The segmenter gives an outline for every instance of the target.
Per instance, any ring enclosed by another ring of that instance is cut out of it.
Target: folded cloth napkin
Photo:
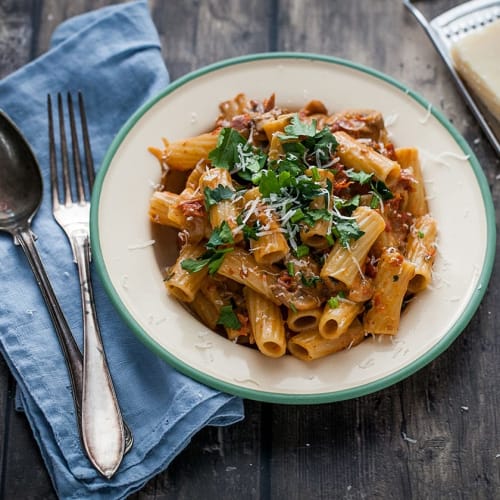
[[[195,432],[207,425],[226,426],[243,418],[241,399],[210,389],[178,373],[139,342],[117,315],[94,272],[95,297],[106,352],[123,414],[136,439],[132,450],[126,455],[118,472],[111,480],[106,480],[95,471],[81,450],[66,367],[48,313],[25,257],[7,233],[0,233],[0,349],[20,388],[20,399],[59,497],[71,499],[92,498],[123,498],[141,488],[147,480],[164,469],[187,444]],[[46,96],[50,93],[81,90],[85,97],[95,163],[99,164],[118,129],[142,103],[168,85],[168,75],[161,56],[159,40],[144,0],[101,9],[66,21],[54,33],[51,49],[45,54],[0,82],[0,105],[21,129],[30,143],[40,163],[45,183],[44,201],[34,221],[33,230],[38,237],[37,246],[62,307],[80,346],[82,326],[77,275],[68,241],[52,217],[49,192]]]

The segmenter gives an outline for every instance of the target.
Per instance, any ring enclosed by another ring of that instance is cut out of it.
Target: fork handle
[[[125,452],[126,442],[124,428],[124,424],[107,363],[100,333],[94,302],[90,272],[90,249],[88,232],[75,232],[71,235],[75,258],[79,272],[84,334],[82,420],[82,437],[84,445],[90,459],[99,472],[108,478],[112,477],[118,468]]]
[[[71,384],[77,421],[80,422],[80,416],[81,412],[80,403],[83,392],[83,377],[82,356],[72,334],[52,287],[36,247],[33,234],[28,226],[20,228],[13,233],[14,239],[22,248],[27,258],[40,289],[56,331],[60,346],[67,365]]]

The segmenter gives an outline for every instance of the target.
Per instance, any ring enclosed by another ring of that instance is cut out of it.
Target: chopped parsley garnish
[[[344,291],[339,291],[337,295],[333,296],[328,299],[327,303],[330,308],[335,308],[339,307],[341,299],[345,299],[346,296]]]
[[[210,237],[206,245],[206,249],[214,249],[219,246],[224,245],[230,244],[234,243],[233,235],[229,226],[225,220],[219,227],[214,228]]]
[[[243,222],[242,214],[239,214],[236,220],[238,225],[240,226],[245,240],[248,241],[251,239],[256,240],[258,239],[257,233],[259,229],[259,224],[257,220],[254,225],[249,225]]]
[[[394,195],[384,182],[375,178],[373,173],[368,173],[361,171],[355,171],[351,168],[344,173],[352,180],[362,185],[370,184],[370,190],[373,195],[370,205],[370,208],[377,208],[382,201],[393,199]]]
[[[340,242],[343,247],[347,248],[349,244],[350,240],[356,240],[360,238],[364,233],[359,227],[354,219],[339,219],[336,223],[332,228],[332,232],[334,235]]]
[[[215,274],[220,267],[224,259],[225,254],[234,250],[234,246],[226,246],[234,243],[231,229],[225,220],[220,227],[214,229],[206,245],[207,251],[202,254],[198,259],[184,259],[181,263],[181,268],[191,273],[199,272],[207,265],[209,274]]]
[[[220,308],[219,317],[217,321],[217,324],[228,328],[237,330],[241,328],[241,324],[238,318],[231,305],[225,305]]]
[[[422,231],[418,231],[417,234],[418,238],[423,239],[425,235]]]
[[[294,114],[291,119],[289,124],[284,129],[286,135],[281,135],[280,138],[283,141],[293,139],[297,139],[301,137],[314,137],[316,134],[316,120],[312,120],[312,122],[310,123],[300,121],[298,114]]]
[[[371,193],[374,195],[370,203],[370,208],[376,209],[382,202],[393,198],[394,196],[388,187],[382,181],[378,180],[371,183]]]
[[[223,200],[230,200],[234,196],[234,192],[230,187],[219,184],[216,188],[212,189],[206,186],[204,190],[205,204],[207,211],[209,208]]]
[[[337,141],[329,129],[325,127],[321,130],[317,131],[317,121],[313,120],[309,123],[301,121],[297,113],[292,116],[289,125],[284,128],[285,134],[281,134],[279,137],[283,144],[285,151],[290,152],[295,151],[300,159],[309,154],[320,168],[329,162],[330,158],[338,145]]]
[[[330,297],[327,302],[328,306],[333,309],[338,308],[340,303],[339,299],[336,295],[335,297]]]
[[[301,258],[306,256],[309,255],[310,249],[307,245],[303,245],[302,243],[302,245],[298,245],[296,250],[295,253],[298,258]]]
[[[352,180],[362,185],[369,183],[372,179],[373,177],[373,173],[369,173],[362,171],[356,171],[352,169],[350,169],[345,171],[346,175]]]
[[[213,166],[223,168],[235,173],[242,179],[248,181],[264,167],[267,160],[267,157],[261,149],[255,147],[242,135],[236,130],[229,127],[221,129],[216,148],[209,153],[208,158],[211,162]]]

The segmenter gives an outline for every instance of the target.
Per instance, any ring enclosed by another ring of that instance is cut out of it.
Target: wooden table
[[[313,406],[285,406],[246,401],[246,420],[227,429],[203,429],[165,472],[152,479],[134,498],[141,499],[261,499],[272,498],[305,499],[500,499],[500,369],[499,266],[497,261],[485,299],[467,328],[445,353],[410,378],[380,392],[349,401]],[[281,50],[319,53],[350,59],[389,74],[420,93],[441,110],[467,139],[485,170],[496,204],[500,201],[499,161],[455,90],[454,85],[426,35],[398,0],[311,0],[210,0],[160,1],[150,1],[151,12],[163,43],[163,52],[172,80],[214,61],[243,54]],[[0,499],[48,499],[56,497],[24,415],[14,412],[14,381],[0,359]],[[0,5],[0,78],[46,51],[51,33],[58,23],[75,14],[111,3],[105,0],[1,0]],[[457,4],[450,0],[418,3],[430,18]]]

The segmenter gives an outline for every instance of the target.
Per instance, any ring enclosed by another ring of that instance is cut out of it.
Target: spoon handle
[[[28,260],[44,299],[55,328],[61,348],[63,354],[66,362],[72,387],[74,405],[80,433],[81,433],[81,410],[80,403],[83,392],[83,363],[81,353],[76,343],[51,285],[37,250],[35,244],[33,235],[28,225],[15,230],[13,235],[15,239],[21,246]]]

